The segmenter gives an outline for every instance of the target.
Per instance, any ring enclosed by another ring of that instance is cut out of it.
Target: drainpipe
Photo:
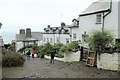
[[[102,33],[104,29],[104,24],[105,18],[107,15],[111,13],[112,9],[112,0],[111,0],[110,5],[110,7],[108,13],[106,14],[103,13],[103,20],[102,29]]]

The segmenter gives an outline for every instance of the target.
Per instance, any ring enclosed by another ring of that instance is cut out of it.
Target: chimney
[[[20,29],[19,35],[20,34],[25,34],[25,29]]]
[[[50,28],[50,25],[46,26],[49,28]]]
[[[64,27],[65,25],[65,23],[63,22],[61,22],[61,27]]]
[[[26,30],[26,37],[29,38],[31,37],[31,30],[32,29],[28,28]]]

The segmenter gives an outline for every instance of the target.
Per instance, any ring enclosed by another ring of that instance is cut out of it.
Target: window
[[[101,14],[97,14],[96,17],[96,24],[101,24]]]
[[[82,41],[86,43],[87,41],[88,35],[86,34],[82,34]]]
[[[44,36],[44,41],[45,43],[46,39]]]
[[[69,38],[66,38],[66,43],[69,43]]]
[[[49,38],[47,38],[47,43],[49,43]]]
[[[73,39],[76,39],[76,33],[73,33]]]
[[[50,38],[50,43],[52,43],[52,38]]]
[[[60,41],[58,37],[57,39],[57,43],[60,43]]]

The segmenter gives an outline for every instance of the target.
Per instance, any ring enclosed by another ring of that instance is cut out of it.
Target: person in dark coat
[[[31,54],[30,50],[26,53],[27,55],[28,60],[29,59]]]
[[[53,63],[54,65],[54,59],[56,51],[54,48],[52,51],[51,49],[51,55],[50,53],[51,58],[50,63]]]

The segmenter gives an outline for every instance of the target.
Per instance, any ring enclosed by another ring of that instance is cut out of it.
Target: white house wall
[[[83,16],[79,18],[79,36],[81,41],[82,39],[82,33],[83,35],[85,30],[86,32],[86,34],[90,34],[92,32],[90,31],[96,30],[100,30],[102,27],[101,28],[102,24],[96,24],[96,15],[89,15],[87,16]]]
[[[69,39],[69,43],[70,41],[70,36],[67,34],[60,34],[60,43],[66,44],[66,39]]]
[[[60,39],[60,43],[66,44],[66,38],[68,38],[70,42],[70,36],[67,34],[43,34],[43,46],[46,42],[47,44],[47,37],[49,39],[49,43],[53,45],[54,43],[58,43],[57,40],[57,38]],[[52,43],[50,40],[52,37]],[[44,39],[45,37],[45,41],[44,43]]]
[[[79,27],[76,27],[71,29],[72,41],[78,41],[79,39],[79,35],[80,37],[79,32]],[[73,33],[76,33],[76,39],[73,38]]]
[[[102,28],[102,24],[96,24],[96,14],[94,14],[92,15],[80,16],[79,19],[79,32],[80,40],[82,40],[82,35],[84,32],[85,30],[87,34],[90,34],[91,31],[96,30],[101,30]],[[113,2],[112,7],[112,12],[105,17],[104,28],[111,31],[114,36],[117,37],[118,37],[118,4],[117,6],[118,3],[117,2]]]
[[[120,0],[118,3],[118,16],[119,14],[118,19],[118,36],[120,39]]]
[[[21,48],[23,47],[23,42],[16,42],[16,51],[17,51]]]
[[[118,2],[112,2],[112,9],[111,13],[106,16],[105,19],[105,26],[104,24],[105,28],[106,29],[107,29],[111,31],[115,38],[118,38]],[[120,15],[120,14],[119,13],[119,15]]]
[[[43,46],[46,42],[47,44],[47,37],[49,40],[50,43],[50,38],[52,38],[52,43],[50,44],[54,44],[54,34],[43,34]],[[44,39],[45,37],[45,41],[44,43]]]

